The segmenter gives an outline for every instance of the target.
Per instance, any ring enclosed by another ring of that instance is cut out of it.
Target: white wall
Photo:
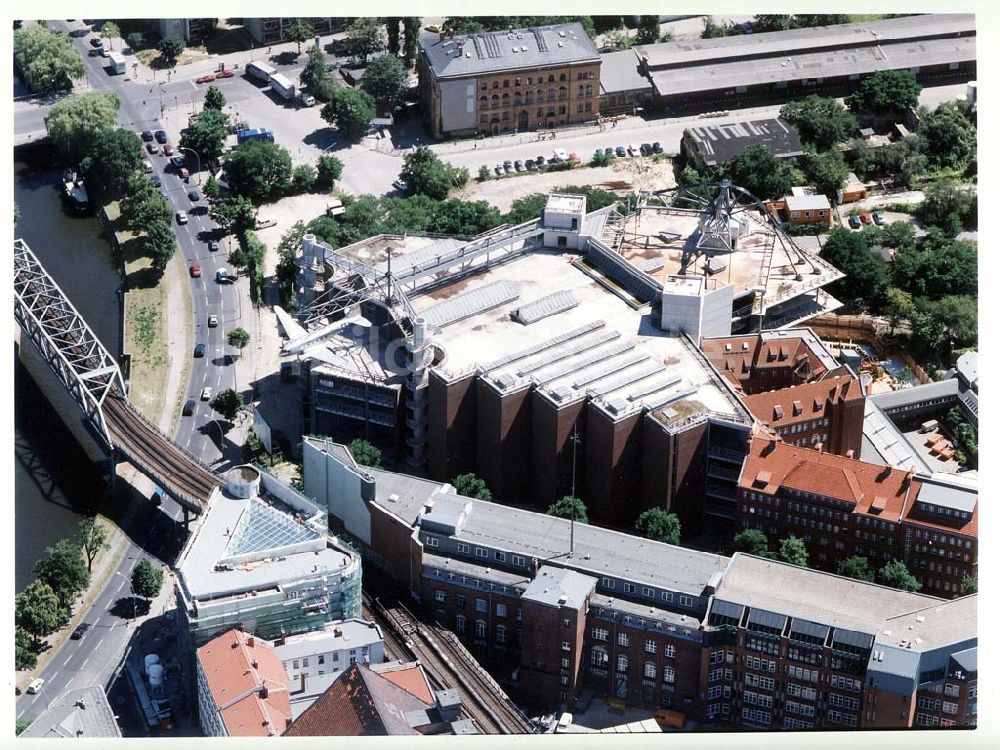
[[[371,523],[369,511],[361,496],[362,478],[358,470],[348,466],[318,447],[311,445],[309,441],[303,441],[303,481],[307,495],[316,499],[319,504],[327,506],[329,513],[340,519],[349,533],[368,545],[371,545]]]

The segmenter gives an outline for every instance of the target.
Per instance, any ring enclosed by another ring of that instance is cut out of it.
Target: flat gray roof
[[[601,59],[594,45],[579,22],[506,31],[496,31],[450,37],[423,36],[419,41],[420,48],[426,57],[433,74],[436,78],[472,76],[524,69],[597,61]]]
[[[712,62],[652,71],[650,76],[655,92],[660,96],[666,96],[771,84],[788,81],[861,75],[882,71],[967,62],[976,60],[976,37],[966,37],[925,40],[856,48],[838,49],[770,57],[732,62]]]
[[[608,94],[645,89],[651,89],[652,85],[650,80],[646,76],[639,72],[639,58],[637,52],[633,49],[601,54],[601,86],[602,92]]]
[[[978,596],[974,594],[949,601],[938,601],[932,605],[906,611],[884,619],[875,642],[915,652],[925,652],[977,637],[977,616]]]
[[[592,576],[585,575],[572,570],[550,566],[542,566],[522,595],[522,599],[528,599],[549,606],[565,606],[575,609],[581,609],[588,596],[595,588],[598,581]]]
[[[652,619],[673,626],[686,628],[692,631],[697,631],[702,621],[698,618],[664,609],[655,604],[646,604],[596,593],[591,598],[591,608],[598,607],[620,612],[642,618]]]
[[[424,568],[437,571],[447,577],[448,573],[489,581],[523,591],[529,584],[528,578],[522,574],[511,573],[501,569],[459,559],[434,554],[425,548],[423,555],[423,562]]]
[[[978,656],[978,647],[972,647],[951,655],[958,665],[968,672],[977,672]]]
[[[970,351],[960,356],[957,361],[956,368],[959,374],[973,387],[978,387],[978,351]]]
[[[716,591],[716,596],[723,600],[835,627],[874,635],[882,622],[888,617],[942,603],[941,599],[896,590],[819,571],[736,552]]]
[[[647,59],[650,68],[699,64],[722,65],[729,58],[736,58],[773,56],[786,57],[794,53],[826,48],[842,49],[891,44],[900,42],[975,33],[975,16],[971,14],[926,14],[899,18],[744,35],[660,43],[637,47],[639,54]]]
[[[737,121],[715,125],[695,126],[685,129],[684,135],[690,138],[707,165],[723,164],[734,158],[751,146],[761,146],[780,159],[804,154],[796,129],[789,123],[778,117],[749,121]]]
[[[960,382],[955,378],[948,379],[920,385],[870,396],[871,400],[883,410],[891,410],[897,408],[914,405],[928,400],[950,396],[958,397]]]
[[[122,737],[121,733],[103,687],[96,685],[67,691],[51,702],[45,710],[33,720],[30,726],[18,736],[25,738],[63,738]]]
[[[960,478],[954,481],[939,474],[932,477],[917,475],[921,482],[921,488],[917,498],[917,502],[924,502],[969,513],[974,512],[978,499],[978,488],[975,483],[967,483]]]
[[[863,428],[864,435],[860,458],[868,462],[889,464],[898,469],[929,473],[933,471],[920,454],[876,404],[873,397],[866,398]]]

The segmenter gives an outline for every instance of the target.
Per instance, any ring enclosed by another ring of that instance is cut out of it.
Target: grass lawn
[[[170,362],[165,313],[167,308],[166,291],[162,273],[153,267],[151,260],[143,251],[142,235],[120,227],[118,203],[111,203],[107,209],[123,254],[128,291],[125,298],[125,334],[124,351],[131,355],[131,377],[130,400],[142,414],[155,424],[159,422],[159,418],[163,408]]]

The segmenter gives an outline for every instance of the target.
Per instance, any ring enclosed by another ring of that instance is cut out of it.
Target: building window
[[[561,649],[564,651],[570,651],[571,647],[570,642],[564,641],[561,644]]]
[[[655,680],[657,672],[657,669],[655,663],[646,661],[644,664],[644,677],[646,678]]]
[[[466,626],[466,618],[462,615],[457,615],[455,619],[455,625],[456,631],[460,634],[464,634]]]
[[[507,613],[507,605],[500,603],[496,603],[496,615],[499,617],[506,617]]]
[[[949,702],[945,701],[942,705],[942,712],[949,714],[954,715],[958,713],[958,704],[953,702]]]
[[[493,94],[491,98],[491,100],[492,108],[496,109],[499,108],[499,96],[495,94]]]
[[[681,595],[679,601],[680,605],[686,607],[692,607],[692,597],[688,596]]]
[[[591,650],[590,663],[594,666],[603,667],[607,665],[608,661],[608,653],[604,648],[595,646]]]
[[[299,660],[293,660],[293,669],[299,669]]]
[[[642,595],[648,597],[655,597],[655,592],[652,588],[648,587],[642,587]]]
[[[561,675],[560,678],[560,684],[564,686],[568,686],[569,684],[569,677],[566,675]]]
[[[634,584],[629,583],[625,583],[624,586],[624,592],[627,593],[634,593],[635,589],[635,588]]]
[[[607,642],[609,634],[608,630],[603,628],[599,628],[595,627],[592,631],[592,635],[593,639],[598,641]]]
[[[488,118],[487,115],[481,115],[480,118],[480,123],[483,124],[487,123]]]
[[[665,666],[663,669],[663,682],[667,684],[673,684],[675,681],[675,669],[670,666]]]
[[[601,585],[609,589],[615,589],[615,580],[607,578],[602,578]]]
[[[512,555],[512,564],[516,566],[524,566],[525,562],[523,556],[517,555]]]
[[[562,621],[562,627],[563,627],[567,628],[571,626],[571,620],[568,618],[563,618]]]
[[[622,632],[618,634],[617,642],[619,646],[628,647],[629,643],[629,638],[628,633]]]
[[[447,601],[447,596],[445,591],[439,590],[435,590],[435,602],[443,603]]]
[[[628,657],[625,655],[619,655],[617,658],[617,671],[623,673],[628,672]]]
[[[476,556],[484,558],[488,557],[488,550],[477,546],[476,551]]]
[[[461,594],[456,594],[456,604],[458,608],[463,609],[466,607],[466,602],[467,600],[465,595]]]
[[[560,105],[559,108],[558,114],[562,115],[566,115],[567,109],[565,105]]]
[[[427,536],[425,542],[428,547],[435,548],[439,546],[439,540],[435,537]]]
[[[555,81],[555,76],[552,74],[551,73],[548,77],[548,83],[549,81],[551,83]]]
[[[661,598],[664,602],[673,603],[673,592],[661,592]]]
[[[325,664],[325,654],[322,654],[318,655],[318,665],[322,665]]]
[[[502,645],[506,643],[506,627],[501,624],[496,626],[495,631],[496,644]]]
[[[477,620],[475,628],[476,637],[481,638],[485,638],[487,630],[486,622],[482,620]]]
[[[485,599],[477,598],[475,601],[475,608],[476,612],[485,613],[488,611],[487,603]]]
[[[520,608],[515,609],[515,621],[517,622],[521,622],[522,620],[522,612]]]
[[[656,653],[656,645],[655,640],[647,639],[645,643],[645,651],[649,653]]]
[[[675,658],[676,652],[676,647],[671,644],[665,644],[664,649],[664,656],[667,658]]]

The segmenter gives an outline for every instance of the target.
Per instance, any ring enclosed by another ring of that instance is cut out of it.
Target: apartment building
[[[280,18],[266,17],[268,18],[244,18],[244,27],[258,46],[276,44],[284,41],[286,30],[300,20],[311,26],[315,34],[320,35],[333,33],[341,27],[344,19],[336,17]]]
[[[550,128],[597,119],[601,92],[601,58],[579,22],[533,28],[460,35],[442,32],[438,38],[424,36],[420,39],[417,65],[421,104],[435,138]]]
[[[840,560],[857,555],[868,558],[876,570],[890,560],[901,560],[921,583],[923,592],[948,598],[962,593],[963,576],[978,577],[978,493],[974,487],[937,475],[920,474],[785,443],[777,437],[758,434],[751,439],[750,450],[740,475],[738,521],[742,528],[758,528],[774,541],[793,534],[803,539],[810,554],[810,565],[833,570]]]

